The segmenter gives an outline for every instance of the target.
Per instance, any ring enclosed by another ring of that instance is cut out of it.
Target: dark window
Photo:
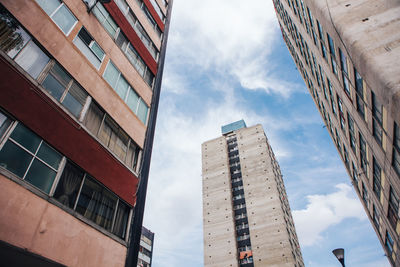
[[[368,162],[366,150],[366,144],[365,140],[360,132],[359,133],[359,137],[360,155],[360,159],[361,167],[364,171],[366,176],[367,176],[367,168]]]
[[[399,201],[397,196],[393,190],[393,189],[394,188],[390,187],[389,201],[388,208],[388,217],[389,221],[394,229],[396,229],[397,225],[398,217],[398,209]]]
[[[383,106],[378,101],[376,98],[375,94],[372,92],[372,105],[373,125],[373,133],[374,137],[379,144],[382,145],[382,133],[383,135],[382,126],[383,119],[382,112]]]
[[[349,138],[351,149],[352,149],[355,154],[356,152],[356,146],[355,135],[354,126],[354,122],[349,113],[347,113],[347,117],[349,130]]]
[[[400,131],[398,126],[396,122],[394,122],[394,129],[393,148],[393,154],[392,165],[395,170],[400,177]]]
[[[357,110],[362,118],[365,120],[365,110],[364,105],[365,107],[364,100],[364,90],[363,79],[354,67],[355,78],[356,92],[356,98]]]
[[[364,183],[362,181],[362,197],[364,202],[366,206],[367,208],[368,206],[368,192],[366,188]]]
[[[5,114],[0,111],[0,141],[1,142],[3,137],[4,137],[11,125],[13,121],[11,118],[10,118]]]
[[[375,158],[373,160],[373,190],[377,197],[380,202],[381,184],[381,169]]]
[[[87,177],[82,188],[77,205],[76,209],[78,213],[90,220],[94,222],[107,230],[111,230],[113,217],[114,213],[116,207],[117,199],[113,194],[103,187],[101,186],[92,179]]]
[[[353,161],[352,164],[352,177],[355,185],[358,190],[358,172],[356,167]]]
[[[386,231],[385,244],[385,246],[390,253],[389,258],[391,258],[391,255],[393,251],[393,248],[394,242],[388,231]]]
[[[81,184],[83,179],[84,173],[81,169],[70,162],[67,162],[62,174],[56,190],[54,196],[58,201],[72,209],[74,208],[75,204]]]
[[[377,210],[374,204],[373,206],[373,221],[377,229],[379,230],[379,229],[380,221],[379,223],[380,217],[379,212]]]
[[[344,74],[347,75],[348,75],[347,60],[346,56],[345,55],[339,47],[340,60],[341,64],[341,68]]]
[[[54,181],[59,169],[62,157],[62,156],[39,137],[23,125],[19,123],[14,130],[0,152],[0,166],[8,170],[46,193],[50,193]]]

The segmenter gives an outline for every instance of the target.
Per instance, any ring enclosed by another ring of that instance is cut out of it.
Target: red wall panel
[[[164,31],[164,24],[159,16],[155,10],[153,6],[149,0],[143,0],[144,3],[157,23],[157,24],[160,28],[163,33]]]
[[[133,28],[122,12],[120,10],[113,0],[109,3],[104,5],[107,10],[111,15],[126,36],[133,45],[146,64],[154,75],[158,74],[157,73],[157,64],[156,62]]]

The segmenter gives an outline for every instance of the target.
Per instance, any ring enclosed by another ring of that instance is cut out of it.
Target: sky
[[[331,252],[334,248],[345,247],[346,265],[354,267],[386,267],[390,266],[378,239],[352,186],[343,164],[317,109],[294,63],[282,38],[273,6],[272,0],[202,0],[174,0],[157,124],[149,180],[144,220],[144,225],[155,233],[153,257],[153,267],[203,267],[202,185],[201,170],[201,144],[206,141],[221,136],[221,126],[242,119],[250,126],[261,123],[280,165],[302,252],[305,265],[311,267],[332,267],[341,266]]]

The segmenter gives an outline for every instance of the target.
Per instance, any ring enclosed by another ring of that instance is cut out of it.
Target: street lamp
[[[344,258],[344,249],[342,248],[336,248],[338,249],[334,249],[332,252],[342,265],[344,267],[345,267]]]

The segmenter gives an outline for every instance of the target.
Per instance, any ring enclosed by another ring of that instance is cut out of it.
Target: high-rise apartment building
[[[137,266],[137,261],[154,130],[161,84],[172,2],[167,0],[0,0],[0,228],[0,243],[1,265],[12,266]]]
[[[400,253],[399,241],[400,227],[399,216],[400,176],[400,67],[400,2],[395,0],[376,1],[372,0],[355,1],[313,0],[273,0],[284,40],[316,104],[343,161],[367,213],[392,265],[400,266]]]
[[[300,249],[280,169],[261,125],[247,128],[243,120],[222,127],[222,136],[202,144],[203,207],[204,251],[204,265],[208,267],[213,266],[284,266],[297,267],[304,266]]]
[[[152,263],[153,248],[154,240],[154,233],[144,227],[142,227],[142,231],[141,235],[139,252],[138,261],[137,267],[151,267]]]

